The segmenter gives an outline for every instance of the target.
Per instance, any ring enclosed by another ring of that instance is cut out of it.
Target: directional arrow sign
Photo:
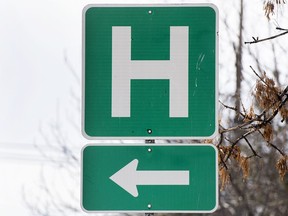
[[[133,196],[138,197],[137,185],[189,185],[189,170],[185,171],[137,171],[138,160],[136,158],[109,178],[113,181]],[[129,179],[129,181],[126,180]]]
[[[211,145],[155,145],[142,144],[128,145],[106,145],[96,145],[86,146],[82,152],[82,206],[85,211],[92,212],[201,212],[212,212],[217,208],[218,202],[217,159],[217,149]]]

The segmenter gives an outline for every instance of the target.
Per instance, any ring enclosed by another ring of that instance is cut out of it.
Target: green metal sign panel
[[[127,5],[109,6],[90,5],[83,10],[83,121],[83,133],[90,138],[117,138],[121,137],[134,138],[167,138],[174,137],[189,138],[193,137],[204,138],[213,136],[217,131],[217,54],[218,50],[217,35],[218,16],[217,11],[213,5]]]
[[[87,146],[83,149],[82,156],[82,206],[85,211],[92,212],[201,212],[211,212],[217,209],[218,201],[217,158],[217,151],[215,147],[211,145],[158,145],[154,144],[122,145],[99,145]]]

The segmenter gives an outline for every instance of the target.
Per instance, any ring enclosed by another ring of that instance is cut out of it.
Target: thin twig
[[[220,154],[220,149],[219,151],[219,155],[221,162],[226,170],[228,170],[228,167],[222,156],[221,152]]]
[[[253,72],[261,81],[267,85],[263,78],[260,76],[259,75],[250,64],[250,67]]]
[[[245,114],[242,113],[242,111],[241,113],[237,107],[233,107],[226,105],[222,102],[219,100],[219,103],[226,108],[230,109],[234,111],[238,114],[239,114],[243,117],[245,118]]]
[[[280,27],[276,27],[276,30],[287,31],[288,31],[288,29],[285,29]]]
[[[256,39],[252,37],[253,39],[253,41],[245,42],[243,43],[246,44],[253,44],[266,41],[269,40],[271,40],[284,35],[288,33],[288,30],[285,31],[279,34],[269,37],[262,39],[258,39],[258,38]]]
[[[245,137],[244,138],[244,139],[250,148],[254,155],[255,156],[259,157],[260,158],[262,157],[260,156],[259,156],[252,146],[248,139]]]
[[[258,131],[266,142],[267,142],[267,144],[277,150],[282,156],[286,156],[286,154],[275,145],[268,141],[264,138],[264,134],[259,130]]]
[[[232,143],[231,148],[225,160],[225,162],[229,159],[235,146],[236,146],[238,142],[251,134],[258,130],[258,129],[255,128],[247,132],[241,136],[236,139],[233,143],[231,142]]]
[[[247,114],[247,113],[243,103],[240,97],[240,101],[244,114],[246,118]]]

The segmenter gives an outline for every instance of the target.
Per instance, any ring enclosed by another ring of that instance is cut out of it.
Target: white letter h
[[[188,60],[189,56],[188,51],[189,48],[188,39],[189,30],[187,26],[170,26],[170,60],[131,60],[131,27],[127,26],[113,26],[112,29],[112,117],[130,117],[130,100],[131,80],[136,79],[144,80],[155,79],[160,79],[169,80],[169,117],[188,117]]]

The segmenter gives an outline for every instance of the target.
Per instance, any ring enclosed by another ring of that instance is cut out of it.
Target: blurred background
[[[88,4],[143,3],[204,3],[211,2],[219,8],[219,100],[233,107],[249,107],[255,102],[252,95],[257,78],[250,67],[261,73],[266,72],[267,76],[271,77],[279,88],[286,88],[288,79],[287,42],[288,34],[277,38],[254,44],[244,44],[247,42],[276,35],[288,29],[287,5],[283,1],[245,0],[233,1],[229,0],[199,1],[131,1],[120,1],[32,0],[0,0],[0,174],[0,216],[25,215],[37,216],[88,215],[80,209],[80,164],[81,148],[90,142],[81,135],[81,92],[82,30],[82,8]],[[249,140],[262,158],[255,157],[250,160],[249,176],[245,179],[237,166],[231,166],[229,182],[219,191],[219,208],[213,215],[288,215],[288,181],[281,181],[275,165],[281,155],[256,135]],[[286,121],[274,121],[274,136],[271,141],[287,154],[287,143],[288,137]],[[237,115],[219,104],[219,115],[222,125],[228,128],[237,123]],[[273,12],[266,8],[267,3],[274,4]],[[244,146],[240,146],[244,153],[250,151]],[[242,136],[235,132],[230,137]],[[280,31],[276,27],[285,29]]]

